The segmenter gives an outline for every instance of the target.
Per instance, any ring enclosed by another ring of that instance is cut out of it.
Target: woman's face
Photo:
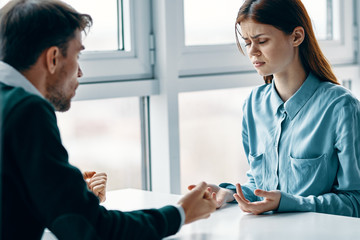
[[[270,25],[257,23],[251,20],[246,20],[240,23],[242,39],[244,39],[247,53],[253,65],[259,74],[263,76],[282,74],[291,71],[291,67],[297,55],[293,44],[294,40],[293,34],[287,35],[282,31]]]

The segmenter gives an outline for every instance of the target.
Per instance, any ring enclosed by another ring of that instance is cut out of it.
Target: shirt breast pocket
[[[327,171],[326,164],[327,154],[322,154],[321,156],[313,158],[295,158],[289,155],[290,165],[288,176],[288,185],[287,183],[289,193],[303,196],[312,195],[318,195],[323,191],[326,179]]]
[[[249,161],[251,173],[252,177],[253,177],[257,188],[261,189],[263,188],[264,180],[265,163],[264,154],[260,154],[254,155],[249,154]]]

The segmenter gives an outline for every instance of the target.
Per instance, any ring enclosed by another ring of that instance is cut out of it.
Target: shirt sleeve
[[[180,205],[176,205],[177,208],[181,217],[180,225],[178,231],[179,231],[184,224],[185,222],[186,217],[185,214],[184,208]]]
[[[349,216],[360,217],[360,131],[360,111],[359,102],[355,99],[351,98],[346,104],[341,104],[334,112],[334,117],[337,117],[337,125],[335,126],[335,141],[334,148],[337,153],[339,164],[336,177],[336,181],[331,192],[318,196],[308,196],[306,197],[296,196],[283,192],[281,198],[278,212],[291,211],[309,211],[326,213]]]
[[[44,226],[48,228],[60,239],[95,239],[94,235],[101,239],[159,239],[174,234],[178,231],[181,219],[178,209],[174,206],[168,206],[158,209],[149,209],[129,212],[111,211],[99,205],[99,200],[87,187],[81,172],[75,167],[69,164],[68,155],[61,142],[59,131],[56,122],[56,116],[51,106],[41,99],[32,97],[14,109],[10,115],[6,125],[7,131],[6,139],[9,149],[13,155],[19,169],[17,173],[19,181],[25,185],[21,191],[26,193],[23,202],[27,204],[36,215],[38,221],[42,222]]]

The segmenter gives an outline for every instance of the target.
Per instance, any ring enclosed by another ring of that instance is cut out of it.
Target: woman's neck
[[[285,102],[292,96],[295,94],[295,93],[301,86],[306,79],[308,74],[302,66],[298,67],[298,68],[291,71],[282,73],[274,74],[275,84],[276,89],[281,99]]]

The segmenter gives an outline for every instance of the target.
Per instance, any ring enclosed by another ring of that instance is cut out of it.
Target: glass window
[[[247,88],[216,90],[196,92],[179,93],[180,158],[181,164],[181,192],[186,194],[188,185],[197,183],[201,181],[217,184],[222,182],[241,183],[247,182],[246,172],[249,168],[243,149],[241,133],[242,115],[242,108],[244,101],[249,94],[252,88]]]
[[[133,98],[127,98],[96,100],[80,101],[73,101],[70,110],[64,113],[57,113],[59,127],[63,143],[69,154],[69,162],[78,167],[81,171],[92,170],[99,172],[106,172],[108,175],[108,185],[107,190],[111,190],[123,188],[136,188],[141,189],[141,142],[140,121],[139,98],[135,97]]]
[[[242,2],[237,0],[227,0],[225,4],[217,0],[184,0],[184,15],[185,37],[185,46],[198,45],[231,44],[235,43],[234,26],[237,14]],[[302,0],[312,20],[316,34],[319,40],[331,40],[339,38],[338,21],[334,21],[339,18],[339,0]]]
[[[340,36],[339,35],[339,0],[332,1],[334,0],[322,0],[318,1],[308,0],[302,0],[302,1],[306,8],[310,16],[313,23],[314,30],[316,35],[319,40],[339,40]]]
[[[125,27],[129,25],[129,0],[106,0],[102,1],[94,0],[87,0],[85,5],[83,1],[73,0],[63,0],[75,8],[78,12],[90,14],[93,19],[93,24],[88,35],[84,37],[84,41],[83,41],[87,51],[112,50],[130,50],[130,46],[124,42],[124,33],[129,37],[129,29]],[[130,41],[127,41],[128,44]]]
[[[10,0],[0,0],[0,8],[1,8]]]
[[[184,15],[185,37],[185,45],[189,46],[192,45],[202,45],[225,44],[235,44],[234,29],[235,25],[235,21],[240,4],[239,0],[226,0],[226,3],[216,0],[184,0]]]

